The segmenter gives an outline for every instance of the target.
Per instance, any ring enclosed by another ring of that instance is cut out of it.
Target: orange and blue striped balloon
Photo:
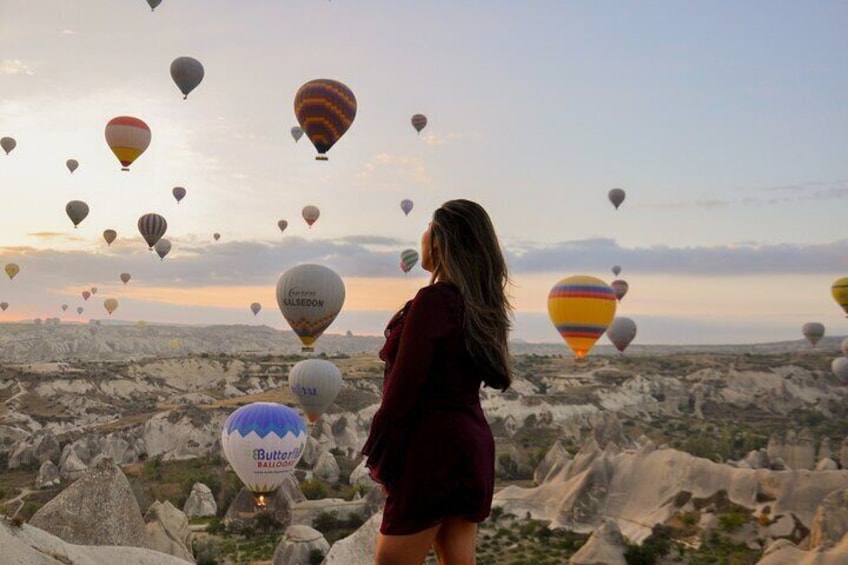
[[[578,359],[584,358],[612,321],[616,311],[616,295],[612,288],[602,280],[591,276],[577,275],[558,280],[548,295],[548,311],[553,324]]]
[[[838,279],[833,283],[831,288],[833,297],[839,305],[845,312],[848,316],[848,277],[844,277],[839,279]]]
[[[317,160],[327,160],[326,153],[346,132],[356,116],[357,102],[353,92],[343,83],[329,79],[316,79],[303,84],[294,97],[294,111],[301,128],[313,144],[318,152]]]

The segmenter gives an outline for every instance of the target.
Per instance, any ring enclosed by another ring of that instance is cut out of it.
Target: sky
[[[820,320],[830,335],[848,335],[848,321],[829,293],[833,280],[848,275],[848,159],[846,3],[770,1],[430,1],[425,3],[331,0],[264,1],[166,0],[153,12],[144,0],[0,0],[0,136],[14,136],[18,146],[7,156],[0,152],[0,179],[7,201],[0,229],[0,262],[22,266],[14,280],[0,279],[0,300],[10,303],[0,322],[57,316],[68,322],[107,317],[102,300],[114,296],[120,303],[112,318],[153,323],[260,324],[287,329],[276,303],[274,286],[282,271],[301,263],[323,263],[344,277],[347,301],[330,331],[380,335],[390,315],[430,279],[418,265],[407,275],[398,268],[401,249],[416,248],[434,209],[451,198],[476,199],[490,212],[509,263],[515,312],[513,339],[548,342],[561,340],[546,314],[547,293],[560,278],[582,273],[613,281],[613,264],[630,286],[616,313],[636,320],[640,344],[751,343],[799,338],[802,323]],[[308,139],[292,140],[294,93],[314,78],[331,78],[347,84],[357,97],[357,115],[349,130],[320,163]],[[152,144],[125,173],[108,147],[103,132],[107,121],[118,115],[137,116],[152,128]],[[136,228],[137,218],[150,211],[167,217],[172,251],[163,261],[148,251]],[[170,62],[181,55],[197,58],[206,68],[203,82],[184,100],[169,74]],[[65,213],[65,203],[76,199],[87,202],[92,212],[75,230]],[[320,219],[310,229],[299,215],[310,204],[321,208]],[[624,188],[628,197],[617,211],[606,197],[612,187]],[[430,123],[417,135],[409,122],[414,113],[426,114]],[[185,186],[188,195],[178,205],[171,193],[173,186]],[[100,235],[115,228],[119,239],[109,247]],[[405,197],[416,203],[407,217],[399,207]],[[81,164],[72,175],[64,165],[70,157]],[[93,286],[99,291],[86,302],[80,292]],[[256,317],[248,309],[255,300],[264,307]],[[127,286],[117,278],[122,271],[133,274]],[[290,222],[284,234],[275,225],[280,218]]]

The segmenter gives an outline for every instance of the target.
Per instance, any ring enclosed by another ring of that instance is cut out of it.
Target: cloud
[[[442,135],[437,133],[429,132],[422,136],[423,141],[428,145],[433,146],[438,146],[457,141],[478,141],[484,137],[479,133],[460,133],[452,132]]]
[[[18,59],[5,59],[0,61],[0,75],[25,75],[30,76],[34,75],[34,71],[22,61]]]
[[[734,207],[739,205],[754,206],[775,205],[814,200],[816,201],[848,198],[848,181],[843,180],[835,181],[809,181],[809,182],[748,189],[739,189],[738,193],[757,193],[730,199],[704,199],[689,201],[672,201],[641,204],[635,204],[634,207],[669,209],[678,209],[691,208],[710,209]]]
[[[394,155],[386,153],[379,153],[366,162],[355,176],[362,181],[387,183],[393,185],[409,182],[425,184],[430,182],[430,176],[421,158],[407,155]]]
[[[59,232],[33,232],[26,234],[29,236],[34,237],[38,239],[63,239],[67,241],[71,241],[75,242],[84,241],[84,238],[78,236],[68,235],[67,233]]]
[[[848,239],[824,244],[782,244],[762,245],[751,243],[703,247],[676,248],[665,246],[656,246],[641,248],[625,248],[618,246],[614,240],[597,238],[542,246],[523,245],[517,253],[508,252],[511,268],[516,272],[539,272],[555,270],[572,272],[583,271],[607,272],[613,264],[619,264],[631,272],[702,275],[712,276],[790,273],[831,273],[843,264],[848,254]]]

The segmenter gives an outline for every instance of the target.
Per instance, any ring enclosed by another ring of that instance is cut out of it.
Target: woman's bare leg
[[[375,565],[421,565],[433,545],[441,525],[437,525],[425,530],[411,535],[388,535],[378,534],[375,561]]]
[[[443,522],[435,540],[435,549],[441,565],[474,565],[476,561],[476,548],[477,524],[458,517],[448,517]]]

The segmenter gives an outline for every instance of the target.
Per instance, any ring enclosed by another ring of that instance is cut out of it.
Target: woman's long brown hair
[[[441,278],[454,283],[459,289],[464,300],[464,322],[466,347],[484,376],[486,386],[504,390],[511,386],[512,370],[508,347],[508,334],[511,326],[510,313],[512,309],[506,291],[509,281],[506,264],[494,227],[488,214],[478,203],[458,198],[447,202],[435,211],[431,225],[431,254],[433,266],[431,283]]]

